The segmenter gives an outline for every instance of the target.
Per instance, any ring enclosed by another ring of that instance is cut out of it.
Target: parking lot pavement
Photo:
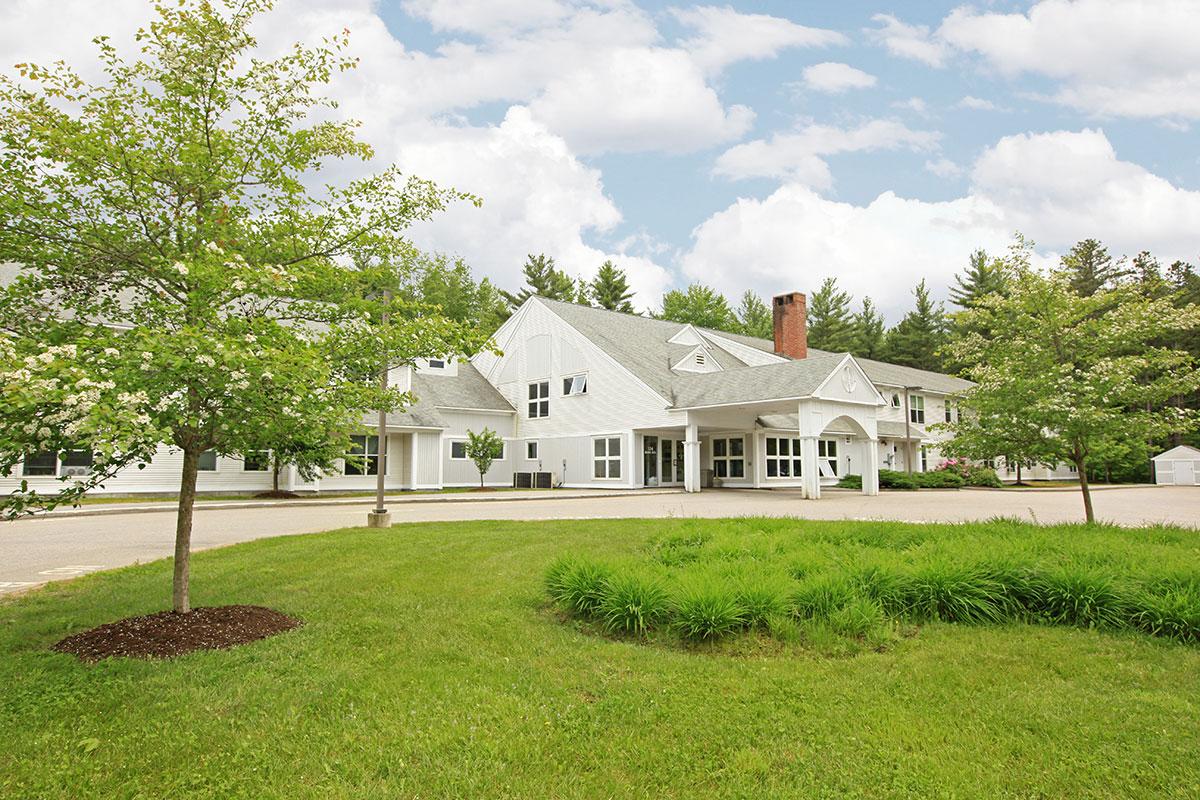
[[[632,491],[620,496],[545,497],[502,502],[407,503],[393,506],[393,519],[397,524],[428,521],[615,518],[727,517],[764,516],[827,519],[891,520],[913,522],[978,520],[1005,515],[1048,524],[1082,520],[1082,502],[1078,491],[1034,490],[888,492],[873,498],[849,491],[827,491],[819,501],[807,501],[791,490],[714,490],[694,494]],[[0,524],[0,593],[17,591],[49,581],[166,557],[172,553],[175,519],[171,510],[98,516],[49,515]],[[297,534],[364,525],[370,500],[357,504],[231,508],[196,508],[192,547],[203,549],[272,536]],[[1200,526],[1200,487],[1124,487],[1094,491],[1093,500],[1098,518],[1124,525],[1166,523]]]

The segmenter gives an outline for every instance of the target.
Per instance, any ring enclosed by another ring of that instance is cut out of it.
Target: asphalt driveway
[[[398,503],[391,506],[395,523],[492,519],[545,519],[788,516],[816,519],[880,519],[917,522],[980,520],[1000,515],[1045,523],[1081,520],[1082,506],[1078,490],[1037,490],[888,492],[874,498],[847,491],[827,491],[820,501],[806,501],[790,490],[718,490],[689,495],[681,492],[632,492],[618,496],[575,493],[568,496],[521,499]],[[147,513],[124,510],[99,516],[59,513],[0,524],[0,593],[16,591],[44,582],[166,557],[171,555],[175,518],[169,507]],[[372,501],[363,502],[249,507],[222,503],[220,508],[196,508],[193,548],[203,549],[272,536],[307,533],[364,524]],[[1095,491],[1093,496],[1098,518],[1126,525],[1165,523],[1200,526],[1200,487],[1125,487]]]

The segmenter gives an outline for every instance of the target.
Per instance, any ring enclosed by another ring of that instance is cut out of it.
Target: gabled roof
[[[1187,445],[1179,445],[1155,456],[1151,460],[1155,461],[1162,460],[1189,460],[1200,459],[1200,449],[1195,448]]]
[[[437,409],[472,409],[514,413],[514,408],[500,393],[470,362],[465,360],[457,363],[457,375],[443,375],[427,373],[417,373],[413,375],[412,393],[419,398],[419,405]]]
[[[803,359],[758,366],[748,366],[715,372],[675,376],[672,404],[675,408],[695,408],[731,405],[740,403],[795,399],[810,396],[846,358],[845,354],[824,353]]]
[[[670,370],[685,347],[668,341],[686,328],[686,324],[601,309],[538,297],[536,299],[593,342],[664,398],[671,398],[677,379],[683,377]],[[972,382],[944,374],[868,359],[855,357],[869,379],[878,386],[896,387],[919,386],[925,391],[946,394],[963,391],[973,386]],[[774,353],[774,344],[771,340],[695,327],[706,338],[706,345],[724,371],[748,367],[746,363],[707,337],[721,337],[775,356],[785,363],[796,360]],[[839,360],[846,355],[809,347],[807,362],[824,363],[827,356]],[[755,381],[759,380],[759,373],[742,373],[740,381],[752,374]],[[750,368],[761,369],[776,366],[769,364]]]

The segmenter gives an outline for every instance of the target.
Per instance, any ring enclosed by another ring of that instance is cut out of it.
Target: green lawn
[[[70,632],[126,616],[160,610],[168,599],[169,562],[159,562],[61,584],[0,604],[0,797],[781,797],[1196,797],[1200,792],[1200,648],[1138,634],[1024,625],[923,625],[881,651],[840,658],[750,635],[716,645],[684,647],[605,638],[561,616],[546,603],[543,574],[565,550],[620,561],[661,537],[789,525],[795,537],[856,537],[903,547],[935,537],[1021,538],[1012,524],[964,527],[865,523],[660,520],[420,525],[272,539],[196,554],[193,565],[194,604],[263,604],[303,618],[304,628],[234,650],[193,654],[171,662],[112,661],[89,667],[46,648]],[[1200,533],[1062,528],[1092,555],[1113,542],[1125,556],[1140,553],[1147,569],[1164,558],[1200,560]]]
[[[108,495],[99,494],[87,496],[79,500],[79,505],[172,502],[177,502],[178,496],[174,494]],[[345,498],[372,498],[377,495],[373,489],[360,491],[328,491],[317,493],[303,493],[290,500],[323,500]],[[477,491],[477,487],[449,487],[438,490],[397,491],[389,490],[385,496],[390,499],[399,499],[421,495],[453,494]],[[202,493],[197,496],[197,501],[238,501],[262,499],[255,497],[255,492],[244,492],[240,493]],[[503,492],[519,491],[512,487],[488,487],[488,491]],[[551,491],[525,489],[520,491]]]

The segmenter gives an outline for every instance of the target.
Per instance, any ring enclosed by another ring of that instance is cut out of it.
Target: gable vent
[[[706,365],[706,355],[703,351],[695,353],[695,363],[700,366]]]

